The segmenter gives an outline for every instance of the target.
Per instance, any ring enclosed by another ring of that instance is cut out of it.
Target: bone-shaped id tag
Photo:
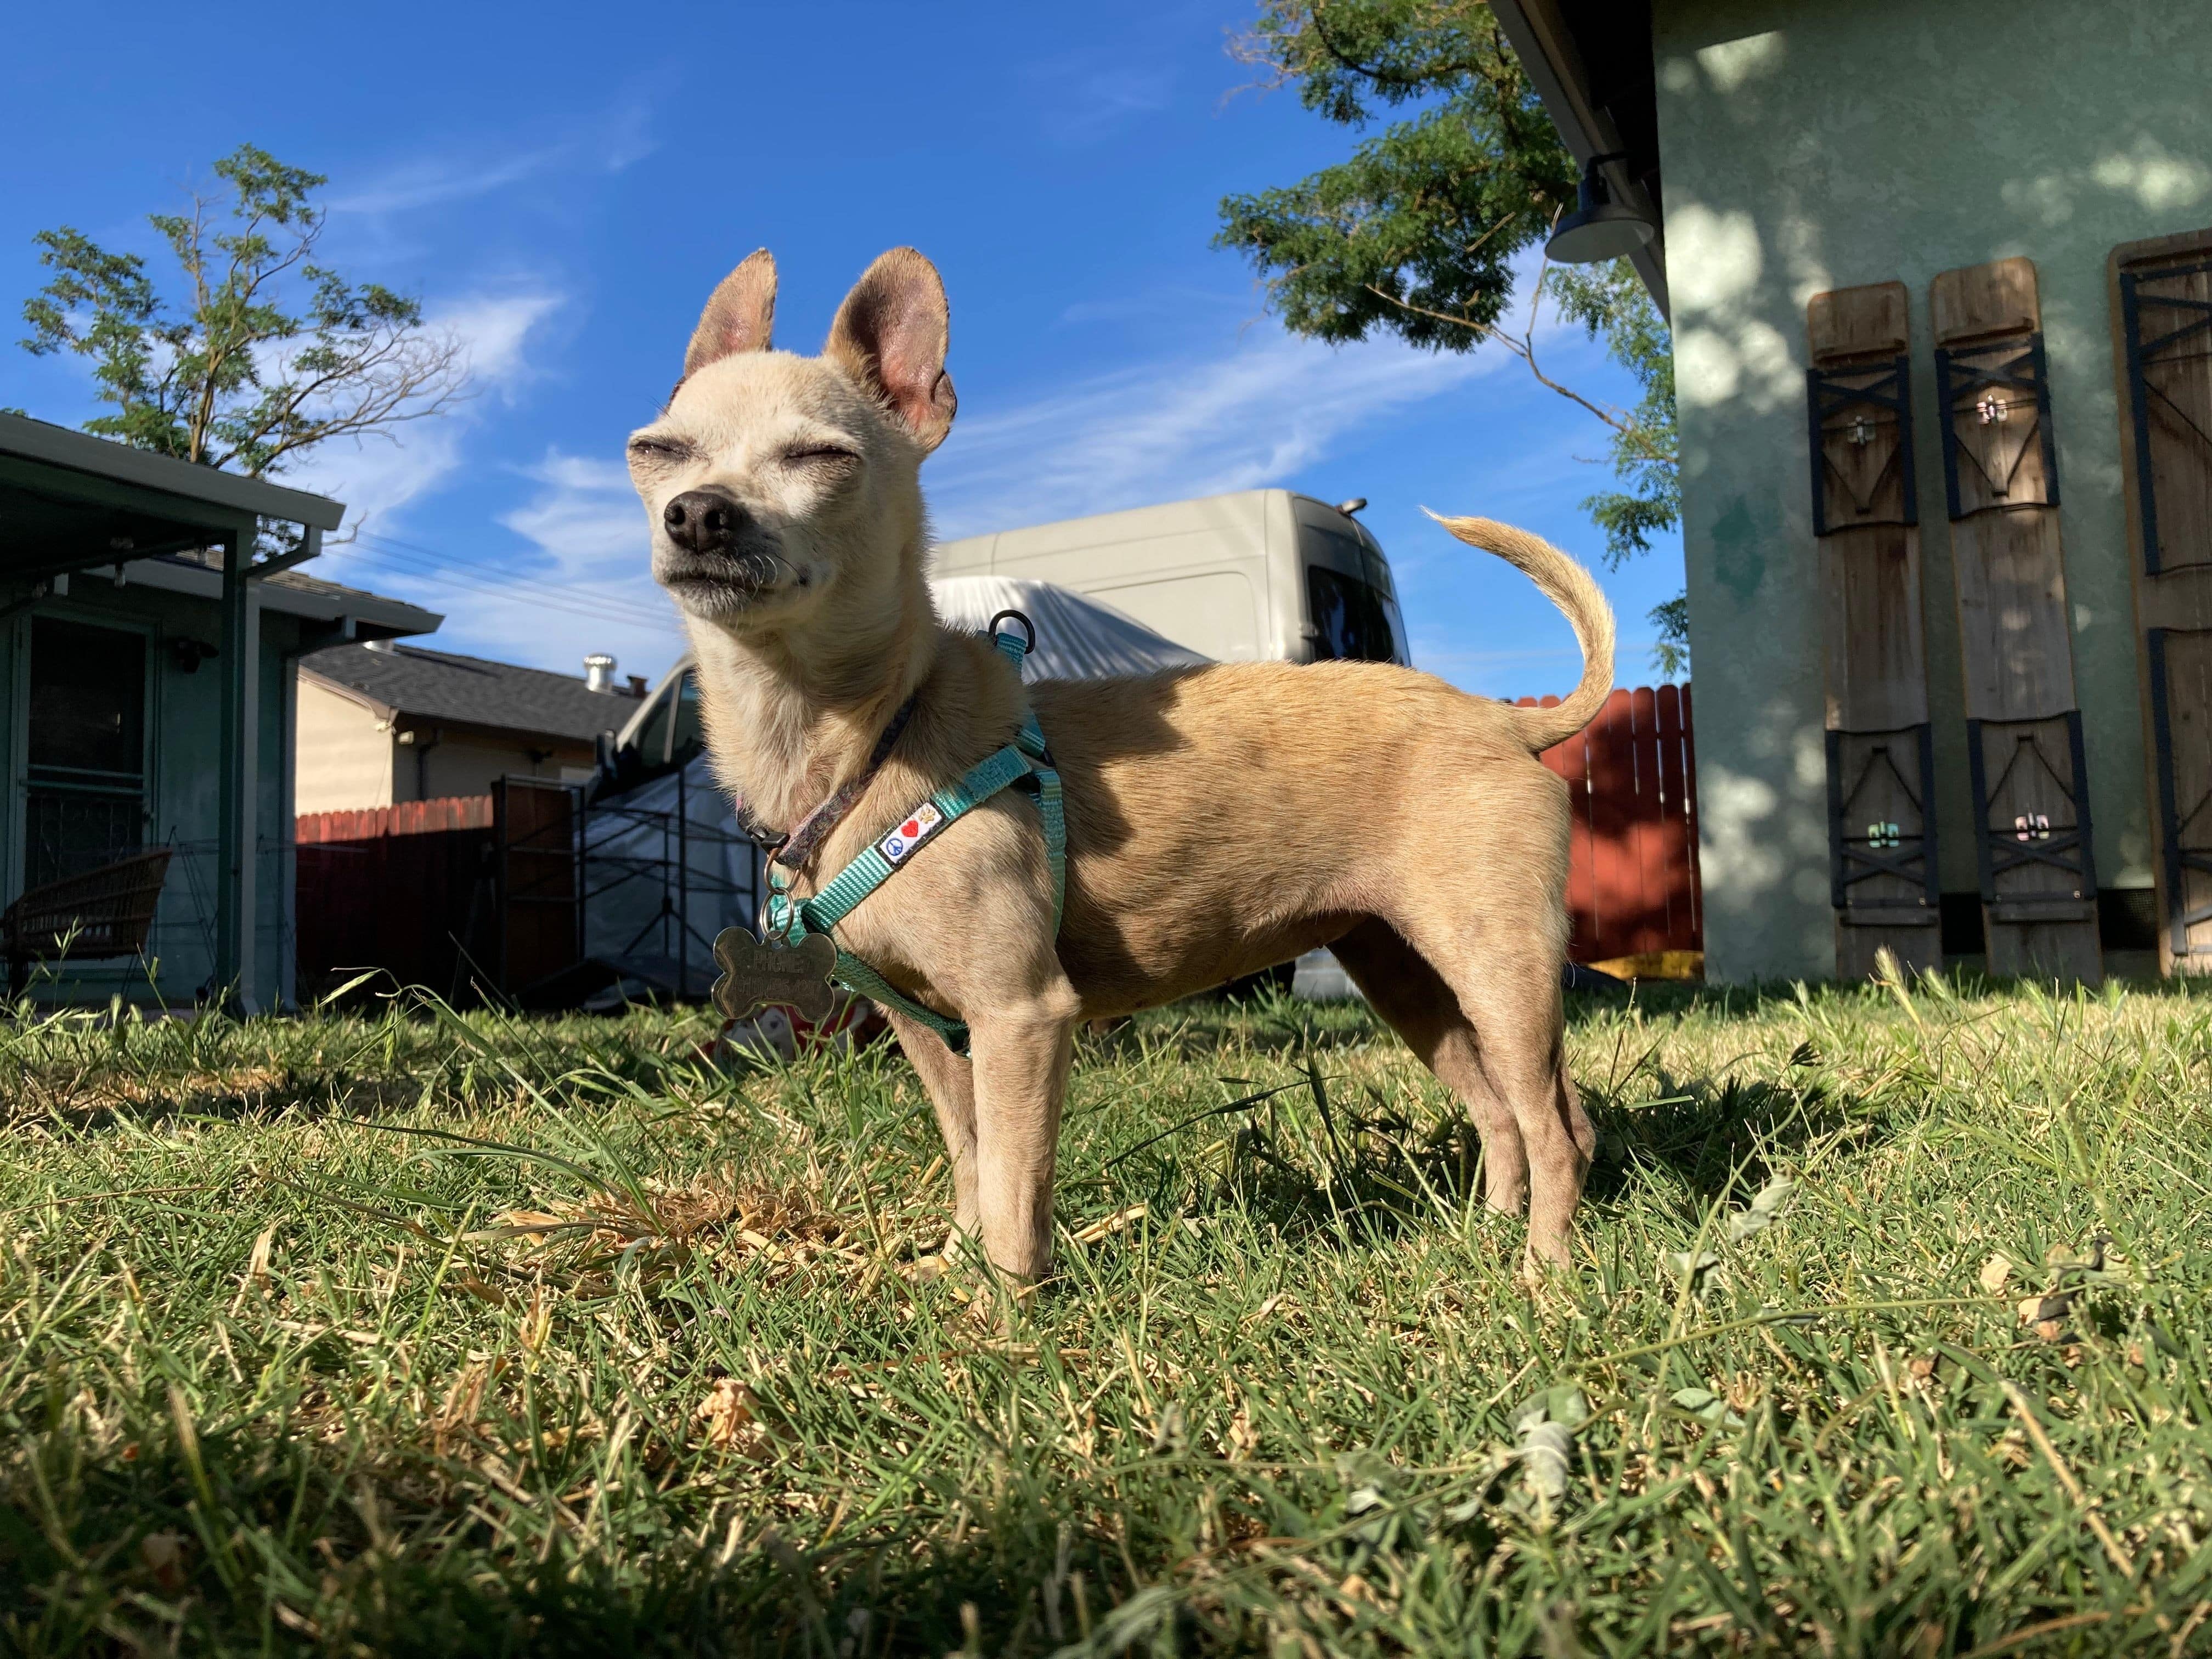
[[[836,962],[836,945],[827,934],[811,933],[791,946],[772,947],[758,941],[745,929],[733,927],[722,931],[714,940],[714,953],[724,972],[713,987],[713,1002],[726,1018],[744,1019],[770,1005],[791,1006],[810,1022],[818,1024],[827,1019],[835,1009],[835,994],[829,979]]]

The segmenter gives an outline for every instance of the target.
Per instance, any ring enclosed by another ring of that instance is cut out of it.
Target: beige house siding
[[[542,738],[532,747],[525,738],[505,742],[485,734],[433,726],[409,732],[415,743],[398,749],[398,785],[402,800],[487,793],[499,777],[510,775],[575,781],[589,773],[595,759],[592,748]]]
[[[383,709],[368,705],[303,671],[299,673],[295,812],[306,813],[374,808],[428,799],[485,794],[500,776],[529,776],[575,782],[591,777],[597,763],[594,745],[562,738],[413,722],[403,715],[395,723]]]
[[[379,711],[333,690],[308,674],[301,673],[298,684],[295,813],[304,813],[382,807],[414,796],[394,794],[396,744]]]

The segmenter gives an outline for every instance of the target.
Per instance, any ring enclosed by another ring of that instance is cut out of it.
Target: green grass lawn
[[[1533,1293],[1517,1280],[1522,1224],[1479,1207],[1475,1150],[1435,1084],[1357,1007],[1186,1006],[1082,1046],[1061,1148],[1060,1279],[1018,1307],[980,1278],[915,1284],[901,1267],[941,1242],[951,1203],[934,1125],[911,1073],[881,1052],[732,1077],[698,1061],[699,1012],[527,1023],[429,1009],[233,1025],[60,1017],[0,1027],[0,1650],[25,1653],[331,1650],[435,1654],[1259,1652],[2015,1654],[2212,1654],[2212,994],[2140,988],[2075,998],[1929,982],[1901,988],[1577,1000],[1571,1065],[1604,1138],[1569,1278]]]

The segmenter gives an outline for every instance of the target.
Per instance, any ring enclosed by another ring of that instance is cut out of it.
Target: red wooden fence
[[[495,972],[498,957],[495,829],[490,795],[436,799],[382,808],[301,815],[295,821],[297,963],[301,995],[319,995],[367,969],[381,968],[403,984],[422,985],[455,999],[468,997],[473,981]]]
[[[338,811],[297,816],[295,842],[301,845],[362,840],[383,836],[415,834],[448,830],[490,828],[494,822],[494,798],[489,793],[477,796],[436,798],[379,808]]]
[[[1601,962],[1663,951],[1702,950],[1691,690],[1670,685],[1613,690],[1601,713],[1581,734],[1541,754],[1542,763],[1570,783],[1574,817],[1567,900],[1572,923],[1571,957],[1580,963]],[[1519,707],[1552,707],[1559,698],[1519,698]]]

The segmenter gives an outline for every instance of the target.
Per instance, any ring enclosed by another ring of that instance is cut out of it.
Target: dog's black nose
[[[723,551],[734,543],[750,520],[744,508],[727,495],[714,490],[687,490],[669,501],[664,509],[663,520],[668,536],[677,544],[692,552]]]

